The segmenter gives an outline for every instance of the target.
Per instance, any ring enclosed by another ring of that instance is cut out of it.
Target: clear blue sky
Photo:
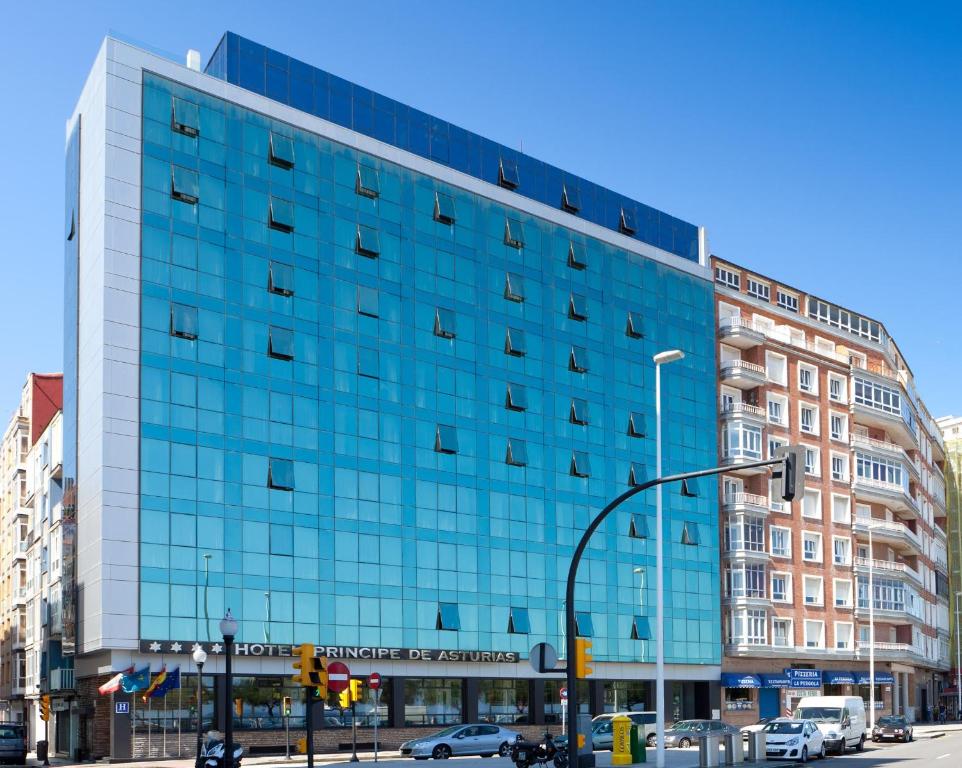
[[[232,30],[511,146],[515,147],[707,228],[713,252],[883,321],[898,342],[934,415],[962,412],[962,307],[962,4],[945,2],[517,2],[373,3],[364,1],[166,2],[12,3],[4,10],[1,138],[5,150],[0,228],[4,294],[0,413],[12,409],[27,371],[62,369],[63,127],[104,34],[111,30],[181,57],[188,47],[200,49],[204,63],[224,30]]]

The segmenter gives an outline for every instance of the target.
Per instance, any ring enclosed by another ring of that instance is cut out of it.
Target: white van
[[[841,755],[847,747],[853,747],[858,751],[863,751],[866,738],[866,719],[864,701],[859,697],[833,696],[813,696],[800,699],[793,714],[796,720],[810,719],[814,721],[823,735],[826,751],[834,751]]]

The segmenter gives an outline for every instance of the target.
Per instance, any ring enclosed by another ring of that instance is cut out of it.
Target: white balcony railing
[[[761,495],[745,492],[729,493],[724,495],[724,505],[750,505],[764,508],[768,508],[768,499]]]
[[[875,571],[905,575],[922,585],[922,579],[919,573],[914,569],[904,563],[875,559],[858,557],[854,559],[856,567],[872,568]]]
[[[902,523],[891,521],[887,521],[862,515],[856,515],[854,522],[855,527],[872,528],[873,532],[878,532],[898,535],[903,536],[909,539],[914,543],[916,547],[921,548],[921,543],[916,533]]]
[[[745,414],[764,418],[764,410],[758,406],[742,402],[731,402],[723,404],[722,413],[736,415]]]
[[[739,372],[748,372],[757,374],[764,377],[766,372],[764,366],[739,359],[734,359],[723,362],[720,369],[724,372],[738,373]]]

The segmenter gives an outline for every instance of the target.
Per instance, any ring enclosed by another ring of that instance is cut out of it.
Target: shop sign
[[[822,674],[821,670],[807,669],[797,669],[791,668],[783,670],[788,678],[790,688],[801,689],[816,689],[821,687],[822,683]]]

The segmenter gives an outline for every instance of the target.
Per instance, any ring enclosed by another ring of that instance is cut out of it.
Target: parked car
[[[773,717],[767,717],[759,720],[755,723],[744,727],[741,730],[742,735],[746,740],[753,733],[762,731],[766,724],[774,719]]]
[[[625,712],[607,713],[596,716],[592,721],[593,728],[597,724],[612,720],[618,716],[626,716],[634,723],[640,726],[642,732],[648,746],[655,746],[656,729],[655,725],[656,719],[656,713],[653,711],[623,711]],[[611,748],[611,741],[612,737],[608,737],[608,743],[601,748]],[[594,740],[594,730],[592,739]]]
[[[914,737],[913,728],[904,716],[897,716],[892,715],[880,717],[872,731],[872,741],[877,742],[889,739],[907,742],[912,741]]]
[[[789,718],[775,718],[762,727],[766,737],[766,757],[773,758],[796,759],[803,763],[807,762],[810,757],[824,758],[826,753],[825,740],[817,725],[811,720],[796,720]]]
[[[740,734],[739,729],[725,723],[720,720],[710,720],[699,719],[695,720],[685,720],[674,723],[671,728],[665,731],[665,748],[674,747],[685,748],[697,745],[701,737],[708,735],[723,737],[727,734]]]
[[[503,756],[509,754],[511,743],[522,734],[493,724],[470,724],[449,727],[437,733],[403,743],[400,748],[401,755],[421,760],[431,757],[435,759],[446,759],[454,755],[479,755],[483,757],[490,757],[497,754]]]
[[[25,726],[21,724],[0,723],[0,762],[5,763],[9,762],[24,765],[26,761],[27,746]]]
[[[864,748],[866,726],[865,707],[863,700],[859,697],[837,696],[813,696],[800,699],[796,706],[794,719],[810,719],[814,721],[823,735],[827,750],[842,754],[847,747],[852,747],[861,752]]]

